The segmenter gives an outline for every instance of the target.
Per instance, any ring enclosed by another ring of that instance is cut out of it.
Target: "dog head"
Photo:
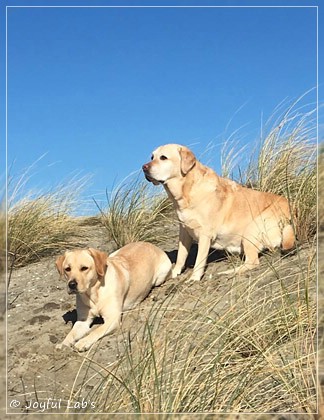
[[[66,251],[65,254],[57,258],[56,262],[56,266],[60,275],[66,279],[67,283],[67,289],[69,294],[84,293],[94,286],[98,280],[103,280],[106,272],[108,255],[104,252],[91,248],[87,249],[83,249],[71,251]]]
[[[173,178],[185,177],[189,171],[196,165],[196,159],[193,153],[187,147],[176,144],[167,144],[159,147],[153,152],[151,161],[143,165],[142,168],[146,179],[156,185],[162,183],[162,184]]]

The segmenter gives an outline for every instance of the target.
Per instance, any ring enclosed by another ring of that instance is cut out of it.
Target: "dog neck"
[[[206,174],[213,173],[217,179],[217,175],[209,168],[197,161],[195,166],[186,174],[170,179],[163,184],[164,187],[169,197],[173,203],[176,209],[187,208],[191,203],[191,193],[193,189],[200,188],[200,181],[204,178]]]
[[[95,284],[90,287],[87,291],[79,295],[80,297],[87,306],[91,307],[96,305],[98,301],[98,295],[100,288],[101,286],[102,288],[103,282],[104,280],[98,278]]]
[[[172,178],[162,184],[169,197],[175,206],[183,199],[183,188],[185,181],[185,177],[175,177],[177,178]]]

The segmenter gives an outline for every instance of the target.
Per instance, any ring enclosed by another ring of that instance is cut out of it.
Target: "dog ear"
[[[104,277],[105,274],[107,269],[107,262],[108,254],[104,252],[97,250],[93,248],[89,248],[88,250],[90,254],[93,258],[95,263],[96,270],[99,277]]]
[[[179,151],[180,156],[181,160],[181,171],[183,175],[186,175],[194,166],[196,162],[196,158],[193,153],[192,151],[185,147],[181,147]]]
[[[61,276],[63,275],[63,264],[65,257],[65,255],[62,255],[58,257],[55,263],[56,265],[56,267],[58,271]]]

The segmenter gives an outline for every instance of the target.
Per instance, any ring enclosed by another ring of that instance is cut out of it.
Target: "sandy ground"
[[[43,408],[38,405],[40,400],[48,401],[51,405],[45,409],[46,413],[57,413],[66,411],[72,387],[76,388],[83,378],[77,374],[84,357],[84,353],[78,353],[70,349],[56,350],[55,344],[62,341],[71,328],[75,315],[75,298],[67,294],[65,283],[59,279],[55,266],[55,257],[47,257],[41,261],[13,271],[10,281],[10,286],[7,298],[8,304],[7,320],[2,310],[0,322],[6,320],[7,336],[7,372],[1,375],[2,385],[7,377],[7,397],[3,392],[1,396],[2,408],[7,401],[7,412],[18,414],[38,412]],[[143,323],[153,305],[158,303],[172,293],[175,297],[174,304],[189,307],[194,304],[193,296],[199,295],[203,300],[224,293],[231,287],[231,281],[225,280],[214,274],[230,267],[229,261],[220,259],[221,255],[217,254],[212,258],[202,281],[190,284],[183,282],[190,274],[190,268],[176,280],[171,279],[161,286],[154,289],[148,297],[134,310],[124,315],[123,322],[123,330],[129,332],[129,336],[133,339],[139,326]],[[118,332],[102,339],[93,357],[105,365],[113,364],[118,358],[124,335]],[[85,246],[91,246],[109,252],[114,249],[113,244],[106,241],[105,230],[99,226],[90,226],[85,232]],[[176,238],[173,238],[164,250],[168,252],[172,261],[175,257]],[[297,256],[288,257],[290,261],[290,267],[294,266]],[[324,276],[324,264],[322,260],[319,270]],[[1,329],[2,339],[5,339],[5,330]],[[93,385],[90,381],[87,385],[90,390]],[[1,296],[4,308],[4,292]],[[5,363],[5,358],[2,354],[1,362]],[[262,262],[259,271],[264,268]],[[301,251],[306,255],[308,250]],[[70,411],[74,411],[72,404]]]

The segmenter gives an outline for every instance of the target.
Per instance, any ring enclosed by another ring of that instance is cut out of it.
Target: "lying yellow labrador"
[[[171,263],[165,252],[150,243],[138,242],[126,245],[109,256],[104,252],[92,248],[68,251],[57,259],[56,264],[58,271],[66,279],[68,294],[76,294],[77,320],[72,329],[62,343],[56,346],[61,349],[62,345],[70,346],[74,345],[77,350],[82,351],[86,350],[99,339],[115,330],[120,325],[122,312],[133,308],[148,295],[152,287],[161,285],[171,272]],[[101,315],[105,323],[96,328],[90,329],[93,319]]]
[[[291,224],[291,217],[289,203],[285,197],[248,188],[228,179],[218,176],[213,170],[199,162],[191,151],[186,147],[175,144],[168,144],[159,147],[153,152],[152,159],[149,163],[144,164],[142,168],[147,180],[156,184],[162,184],[173,203],[180,223],[179,247],[176,263],[172,271],[173,278],[180,274],[184,266],[193,240],[198,241],[198,252],[191,280],[200,280],[203,275],[210,247],[217,249],[224,249],[232,253],[245,253],[245,263],[239,268],[218,274],[240,273],[255,268],[259,263],[258,253],[266,248],[271,249],[281,246],[282,250],[288,250],[294,247],[295,243],[294,229]]]

